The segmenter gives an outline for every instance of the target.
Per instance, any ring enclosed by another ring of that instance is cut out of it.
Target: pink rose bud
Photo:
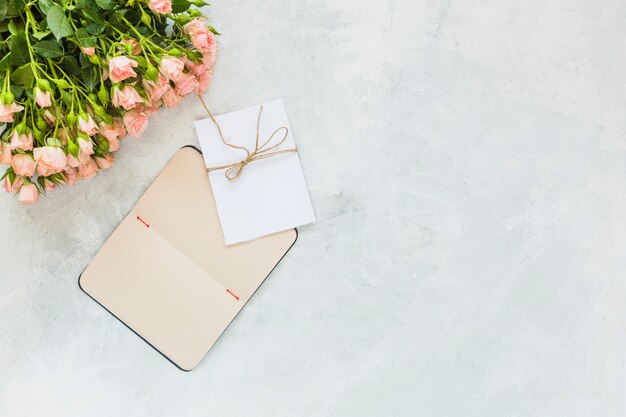
[[[197,94],[202,94],[207,91],[212,81],[212,74],[211,70],[208,70],[198,76],[197,77],[198,83],[198,87],[196,91]]]
[[[162,58],[159,67],[160,72],[169,80],[176,82],[180,77],[185,66],[184,62],[180,59],[173,57],[166,56]]]
[[[179,104],[182,99],[182,97],[172,90],[168,90],[163,96],[163,101],[164,105],[168,108],[172,108],[175,107]]]
[[[65,167],[66,171],[68,167],[73,168],[77,168],[81,163],[79,160],[70,153],[68,153],[67,156],[67,166]]]
[[[44,181],[44,187],[46,192],[50,192],[55,190],[56,188],[56,184],[52,181],[46,178]]]
[[[82,47],[80,48],[83,53],[88,56],[94,56],[95,54],[95,47]]]
[[[52,104],[51,99],[51,95],[49,91],[44,91],[37,87],[34,90],[35,100],[38,105],[42,108],[50,107]]]
[[[92,136],[98,133],[98,127],[90,115],[84,114],[79,116],[79,130],[83,133],[89,136]]]
[[[217,50],[217,42],[215,36],[208,28],[206,19],[202,18],[195,18],[184,26],[184,32],[190,36],[194,47],[204,53],[211,52],[209,53],[215,54]]]
[[[195,76],[191,74],[185,74],[184,72],[176,83],[176,93],[182,96],[185,96],[196,90],[198,86],[198,82]]]
[[[17,130],[14,130],[11,136],[11,140],[10,145],[12,149],[31,150],[33,149],[33,136],[32,132],[20,134],[17,133]]]
[[[46,121],[47,121],[49,125],[53,125],[54,124],[56,120],[56,116],[53,114],[48,110],[47,109],[44,113],[44,117]]]
[[[150,9],[155,13],[164,14],[170,13],[172,10],[172,1],[170,0],[149,0],[148,4]]]
[[[64,178],[65,183],[69,185],[71,185],[75,183],[75,182],[79,180],[78,173],[76,169],[71,167],[66,167],[63,173],[62,174]]]
[[[5,123],[14,122],[14,113],[21,112],[24,108],[24,107],[14,102],[10,104],[4,104],[0,103],[0,122]]]
[[[159,73],[156,81],[147,80],[144,78],[142,82],[144,88],[148,94],[150,100],[155,102],[160,100],[165,92],[172,88],[169,82],[163,75]]]
[[[19,192],[18,199],[22,204],[33,204],[37,202],[39,198],[39,193],[35,185],[31,183],[22,185]]]
[[[49,146],[35,148],[33,152],[35,160],[37,161],[37,173],[41,176],[48,176],[63,171],[67,163],[67,159],[66,155],[61,148]]]
[[[112,152],[116,152],[119,148],[121,143],[119,139],[116,137],[114,138],[108,139],[109,143],[109,151]]]
[[[94,154],[94,148],[93,150],[94,143],[91,141],[79,136],[77,140],[77,143],[79,147],[78,158],[79,163],[83,163],[88,160],[90,156]]]
[[[188,60],[185,64],[186,66],[193,75],[198,76],[206,71],[206,66],[202,63],[196,63],[192,61]]]
[[[117,107],[121,107],[127,110],[131,110],[135,108],[137,104],[145,102],[142,98],[132,85],[125,85],[122,90],[115,86],[112,101],[113,105]]]
[[[31,154],[17,154],[13,156],[12,164],[14,171],[17,175],[29,177],[34,175],[36,167],[36,162]]]
[[[118,131],[114,125],[109,125],[103,122],[101,122],[99,128],[99,133],[103,136],[108,140],[110,141],[113,139],[118,138]]]
[[[12,158],[11,145],[8,143],[4,142],[0,142],[0,165],[11,165],[12,163]]]
[[[141,136],[146,129],[148,125],[148,116],[142,112],[131,111],[126,113],[123,117],[125,127],[129,135],[137,137]]]
[[[114,156],[110,154],[106,154],[102,157],[96,157],[94,158],[97,164],[100,169],[109,169],[113,164],[115,160]]]
[[[216,54],[215,52],[213,53],[204,53],[203,56],[202,61],[206,68],[211,68],[213,65],[216,59]]]
[[[79,178],[83,179],[90,178],[96,175],[98,170],[98,167],[96,163],[93,158],[89,158],[85,163],[81,164],[78,168],[78,174]]]
[[[129,78],[138,76],[137,75],[133,68],[138,66],[137,62],[127,57],[123,56],[112,58],[109,62],[109,75],[112,82],[117,83]]]
[[[7,193],[15,193],[19,191],[22,185],[22,178],[18,176],[16,176],[13,183],[12,184],[8,175],[7,175],[4,180],[3,185],[4,188]]]
[[[131,51],[133,55],[137,55],[141,53],[142,49],[138,41],[134,39],[125,39],[120,41],[120,44],[131,47]]]

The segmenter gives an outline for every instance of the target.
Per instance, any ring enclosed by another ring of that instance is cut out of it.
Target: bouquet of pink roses
[[[9,165],[2,179],[5,191],[16,193],[20,201],[27,204],[36,202],[39,196],[61,184],[71,184],[80,179],[92,177],[101,169],[109,169],[115,160],[113,153],[118,150],[124,136],[141,136],[148,124],[148,118],[162,106],[175,107],[183,97],[193,92],[201,95],[210,85],[217,48],[214,30],[196,7],[205,5],[204,0],[0,0],[0,136],[0,164]]]

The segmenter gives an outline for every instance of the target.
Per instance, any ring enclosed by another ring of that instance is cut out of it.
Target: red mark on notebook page
[[[230,294],[237,300],[239,300],[239,297],[232,292],[231,290],[227,289],[225,290]]]
[[[135,217],[148,228],[151,226],[143,220],[140,216]]]

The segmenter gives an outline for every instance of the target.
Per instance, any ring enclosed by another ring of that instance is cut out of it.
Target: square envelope
[[[279,154],[250,162],[242,169],[241,174],[235,181],[229,181],[225,174],[228,169],[219,169],[208,173],[215,198],[217,209],[227,245],[244,242],[314,222],[315,218],[299,158],[297,152]],[[276,100],[263,104],[262,115],[258,120],[261,105],[221,115],[215,116],[224,138],[229,143],[253,151],[256,145],[257,125],[260,145],[269,140],[267,147],[278,145],[271,151],[281,151],[296,148],[283,100]],[[216,124],[209,118],[194,122],[207,169],[237,163],[246,158],[246,151],[225,145],[222,141]],[[286,132],[286,138],[281,144],[280,141]],[[273,137],[272,133],[280,129]]]

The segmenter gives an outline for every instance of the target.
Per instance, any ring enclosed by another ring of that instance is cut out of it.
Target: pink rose
[[[78,175],[80,179],[90,178],[96,175],[98,170],[98,167],[96,163],[93,158],[89,158],[85,163],[81,164],[78,168]]]
[[[70,168],[76,168],[80,165],[80,161],[70,153],[68,153],[67,158],[67,165],[65,168],[67,171],[68,167]]]
[[[204,53],[203,56],[202,61],[206,68],[211,68],[213,65],[216,59],[216,52],[212,52],[214,53]]]
[[[14,113],[21,112],[24,108],[24,107],[15,103],[7,104],[9,105],[0,103],[0,122],[7,123],[14,121]]]
[[[56,116],[53,114],[48,110],[47,109],[44,113],[44,117],[46,121],[47,121],[49,125],[53,125],[54,124],[56,120]]]
[[[143,79],[142,82],[144,88],[148,94],[151,101],[156,101],[160,100],[165,92],[171,88],[169,81],[161,74],[158,74],[158,80],[154,81]]]
[[[198,83],[198,87],[196,91],[197,94],[202,94],[207,91],[212,81],[212,71],[208,70],[198,76],[197,77]]]
[[[0,142],[0,165],[11,165],[12,163],[12,158],[11,147],[10,143]]]
[[[66,184],[71,185],[73,184],[79,179],[77,170],[74,168],[70,167],[66,167],[63,173],[64,180]]]
[[[95,54],[95,47],[82,47],[80,48],[83,53],[88,56],[94,56]]]
[[[125,39],[119,42],[123,45],[125,46],[130,45],[132,49],[132,53],[133,55],[137,55],[141,53],[142,49],[138,41],[134,39]]]
[[[18,134],[16,130],[14,130],[11,136],[11,140],[10,145],[12,149],[31,150],[33,149],[33,135],[31,131],[27,134]]]
[[[202,63],[194,63],[193,61],[187,60],[185,64],[192,74],[198,76],[205,72],[207,70],[206,66]]]
[[[22,185],[19,192],[18,199],[22,204],[33,204],[37,202],[39,198],[39,194],[38,190],[34,184],[31,183]]]
[[[118,136],[120,139],[125,137],[127,133],[125,128],[124,126],[123,119],[119,117],[113,118],[115,127],[118,131]]]
[[[95,135],[98,131],[98,127],[90,115],[86,114],[79,117],[79,130],[83,133],[89,136]]]
[[[56,188],[56,184],[52,181],[46,178],[44,181],[44,187],[46,192],[50,192],[55,190]]]
[[[123,117],[125,127],[128,133],[132,136],[138,137],[141,136],[146,129],[148,125],[148,116],[142,112],[131,111],[126,113]]]
[[[206,19],[202,18],[195,18],[184,26],[184,32],[190,36],[194,47],[203,52],[210,52],[214,54],[216,52],[217,44],[215,36],[208,28]]]
[[[99,129],[99,133],[106,138],[106,139],[110,141],[113,139],[117,138],[119,135],[118,129],[113,125],[109,125],[103,122],[100,125]]]
[[[62,171],[66,165],[67,161],[66,155],[61,148],[49,146],[35,148],[33,152],[35,160],[37,161],[37,173],[41,176],[48,176]]]
[[[117,137],[115,138],[108,139],[109,143],[109,151],[112,152],[116,152],[119,148],[121,143],[119,139]]]
[[[159,67],[160,72],[169,80],[176,82],[181,75],[184,68],[184,62],[180,59],[173,57],[166,57],[168,56],[162,58]]]
[[[113,164],[115,160],[115,157],[109,153],[110,154],[106,154],[102,157],[95,157],[95,160],[97,164],[100,169],[109,169]]]
[[[182,99],[182,97],[173,91],[169,89],[163,96],[163,101],[164,105],[168,108],[172,108],[175,107],[179,104]]]
[[[65,127],[59,127],[58,129],[57,136],[61,141],[63,146],[66,146],[69,138],[72,132],[69,128]]]
[[[201,31],[207,29],[207,19],[203,18],[195,18],[189,22],[185,25],[183,29],[186,34],[190,35],[199,31]]]
[[[164,14],[170,13],[172,10],[172,4],[171,0],[149,0],[148,4],[150,9],[155,13]]]
[[[35,100],[38,105],[42,108],[50,107],[52,104],[51,99],[51,95],[49,91],[45,91],[45,92],[37,87],[34,90]]]
[[[11,192],[16,193],[14,192],[18,192],[21,187],[23,182],[21,177],[17,176],[15,178],[13,183],[12,184],[9,177],[7,174],[4,181],[3,186],[6,192],[10,193]]]
[[[125,56],[117,56],[119,57],[112,58],[109,62],[109,75],[112,82],[117,83],[129,78],[138,76],[132,68],[139,66],[137,62]]]
[[[176,91],[180,96],[185,96],[196,90],[198,86],[198,82],[196,79],[196,77],[191,74],[187,74],[183,73],[180,77],[176,84]]]
[[[85,162],[90,156],[94,154],[94,150],[93,149],[94,143],[90,140],[85,139],[81,137],[78,137],[77,142],[79,147],[79,151],[78,158],[80,163]]]
[[[144,102],[143,98],[139,95],[135,88],[129,85],[125,85],[122,91],[117,87],[114,88],[113,98],[112,101],[114,106],[123,108],[126,110],[130,110],[135,108],[138,103]]]
[[[17,175],[30,177],[30,176],[34,175],[36,167],[36,163],[31,154],[17,154],[13,156],[12,164],[14,171]]]

